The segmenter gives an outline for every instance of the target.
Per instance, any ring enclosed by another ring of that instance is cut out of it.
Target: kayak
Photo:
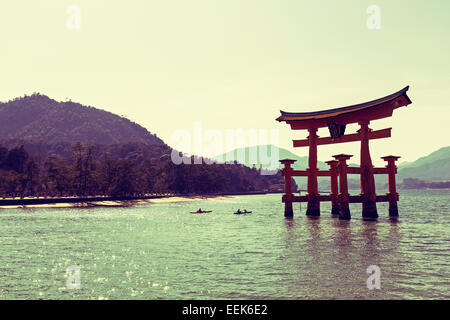
[[[248,214],[253,212],[251,211],[243,211],[239,212],[235,212],[234,214]]]
[[[193,214],[210,213],[213,211],[200,211],[202,212],[197,211],[195,212],[190,212]]]

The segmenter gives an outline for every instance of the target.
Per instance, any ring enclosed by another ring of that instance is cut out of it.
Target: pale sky
[[[413,102],[410,106],[395,110],[392,118],[372,122],[374,130],[393,126],[392,137],[371,142],[371,150],[375,165],[380,156],[391,154],[402,156],[402,161],[412,161],[449,144],[448,124],[450,113],[450,49],[450,1],[424,0],[355,1],[247,0],[180,0],[176,1],[130,0],[2,0],[0,4],[0,100],[5,101],[37,91],[59,101],[68,99],[125,116],[155,133],[173,147],[172,134],[179,129],[193,130],[195,121],[202,121],[203,128],[223,132],[228,129],[280,129],[279,145],[302,156],[308,154],[305,148],[292,149],[292,140],[306,137],[305,131],[292,132],[286,124],[275,122],[280,110],[302,112],[350,105],[382,97],[410,85],[409,96]],[[360,145],[356,142],[330,146],[319,146],[319,160],[329,160],[332,154],[343,152],[358,155]],[[371,16],[366,10],[371,4],[381,8],[380,29],[368,29],[366,21]],[[73,12],[66,12],[70,4],[80,8],[80,29],[71,29],[66,25]],[[321,130],[318,135],[328,136],[327,130]],[[355,126],[348,126],[347,133],[355,130]]]

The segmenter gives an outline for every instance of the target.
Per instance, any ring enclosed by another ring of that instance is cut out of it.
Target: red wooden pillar
[[[284,214],[286,218],[292,218],[293,216],[293,212],[292,199],[293,201],[292,186],[291,181],[292,177],[292,173],[293,169],[291,168],[291,164],[295,163],[296,160],[288,159],[284,159],[279,161],[285,166],[282,170],[282,174],[284,177],[285,187],[284,189],[285,193],[283,196],[282,200],[285,204],[285,212]]]
[[[332,156],[338,161],[339,186],[338,202],[339,204],[339,219],[346,220],[350,220],[351,218],[349,206],[349,201],[350,197],[348,191],[347,170],[348,166],[345,162],[352,157],[352,155],[340,154]]]
[[[361,169],[360,180],[362,200],[362,214],[363,218],[368,218],[373,219],[378,217],[377,209],[376,204],[376,200],[375,181],[373,171],[373,166],[370,155],[368,134],[372,130],[368,128],[369,121],[360,121],[359,124],[360,126],[361,144],[360,165]]]
[[[337,199],[338,195],[338,182],[337,169],[338,161],[334,160],[331,160],[326,162],[330,167],[331,187],[331,197],[332,207],[331,214],[334,215],[339,215],[339,208]]]
[[[320,206],[318,190],[317,173],[317,128],[313,127],[308,128],[309,134],[308,138],[309,146],[309,151],[308,164],[309,168],[307,169],[308,173],[308,183],[307,188],[308,196],[308,203],[307,208],[306,215],[315,216],[320,216]]]
[[[397,168],[395,162],[401,157],[395,156],[386,156],[381,158],[387,162],[388,176],[388,191],[387,195],[389,200],[389,217],[398,217],[398,212],[397,201],[399,200],[399,196],[396,190],[396,178],[395,176],[397,172]]]

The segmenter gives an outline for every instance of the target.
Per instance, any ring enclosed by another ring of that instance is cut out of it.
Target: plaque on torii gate
[[[306,215],[316,216],[320,215],[320,207],[321,195],[319,197],[317,176],[331,176],[332,187],[336,185],[334,171],[341,168],[339,179],[344,181],[339,184],[346,188],[347,173],[360,173],[361,194],[358,198],[349,196],[347,190],[339,190],[339,197],[348,198],[346,203],[343,199],[340,211],[343,218],[347,217],[345,206],[349,207],[347,201],[362,202],[362,216],[366,218],[378,218],[376,201],[390,201],[390,215],[395,215],[397,211],[396,199],[399,197],[395,190],[395,176],[396,168],[394,162],[398,157],[391,156],[383,158],[388,162],[387,168],[373,168],[369,147],[369,140],[391,137],[391,128],[373,131],[369,126],[370,121],[386,118],[392,116],[394,110],[400,107],[410,105],[411,101],[406,93],[410,87],[408,86],[397,92],[379,99],[355,105],[313,112],[305,112],[301,113],[280,111],[281,115],[276,120],[280,122],[286,122],[294,130],[308,130],[309,134],[306,140],[293,140],[293,147],[309,147],[308,167],[306,171],[297,171],[290,169],[291,162],[280,161],[285,165],[285,181],[290,180],[290,176],[307,176],[307,197],[295,197],[287,192],[282,199],[285,204],[285,215],[288,217],[293,215],[292,208],[292,202],[299,201],[304,201],[308,202]],[[360,168],[346,167],[346,161],[352,156],[348,155],[335,155],[336,160],[327,162],[330,166],[330,172],[319,171],[317,167],[317,145],[342,143],[360,141],[361,145],[360,154]],[[389,186],[393,193],[389,194],[385,197],[376,195],[374,173],[389,173]],[[360,125],[360,129],[356,133],[345,134],[346,125],[356,123]],[[329,127],[330,137],[317,137],[317,130],[324,127]],[[337,194],[329,200],[336,200]]]

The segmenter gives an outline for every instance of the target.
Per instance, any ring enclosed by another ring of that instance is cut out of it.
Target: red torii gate
[[[281,111],[281,116],[275,119],[279,122],[283,121],[290,125],[292,130],[308,130],[309,134],[306,140],[293,140],[293,147],[304,147],[309,146],[308,168],[304,170],[292,170],[291,165],[296,161],[289,159],[280,160],[284,165],[283,174],[285,178],[285,193],[282,200],[285,204],[285,217],[293,217],[292,202],[308,202],[306,215],[320,216],[320,201],[332,201],[332,214],[339,214],[339,219],[350,219],[349,203],[362,203],[362,218],[378,218],[376,202],[389,201],[389,216],[399,216],[397,207],[398,195],[396,191],[395,176],[397,170],[395,162],[400,157],[392,156],[381,157],[387,162],[387,166],[383,168],[373,168],[369,147],[369,140],[391,137],[391,128],[374,131],[368,127],[370,121],[392,116],[394,109],[412,104],[406,93],[409,86],[393,94],[373,101],[345,107],[313,112],[301,113],[293,113]],[[320,145],[361,141],[360,167],[348,167],[346,161],[353,156],[342,154],[333,156],[335,160],[328,161],[329,170],[317,170],[317,146]],[[292,176],[308,176],[307,196],[293,196],[291,189],[291,180]],[[387,195],[376,196],[374,174],[388,174],[389,188]],[[360,174],[361,195],[353,196],[348,194],[347,174]],[[331,176],[331,195],[319,195],[317,179],[318,176]],[[346,124],[357,123],[361,126],[357,133],[344,135]],[[328,126],[331,136],[320,138],[317,134],[317,129]]]

